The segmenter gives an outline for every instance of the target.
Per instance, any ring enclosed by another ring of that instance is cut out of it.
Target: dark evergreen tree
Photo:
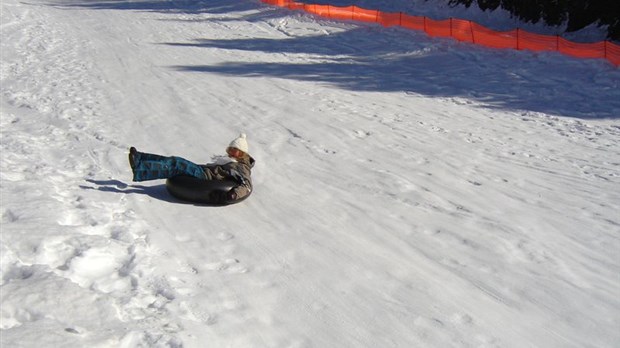
[[[449,5],[456,6],[460,4],[470,7],[475,2],[481,10],[494,10],[500,7],[508,11],[514,16],[526,22],[536,23],[542,20],[546,24],[554,26],[560,25],[566,22],[568,32],[579,30],[591,24],[608,25],[608,38],[614,40],[620,40],[620,0],[449,0]]]
[[[491,11],[496,9],[500,6],[501,2],[501,0],[478,0],[478,7],[484,11],[487,10],[491,10]]]

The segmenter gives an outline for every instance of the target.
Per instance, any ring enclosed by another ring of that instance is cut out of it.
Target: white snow
[[[620,70],[603,60],[580,60],[559,54],[487,49],[397,28],[327,20],[250,1],[169,1],[3,0],[1,6],[1,245],[1,347],[618,347],[620,332]],[[127,158],[128,148],[186,158],[203,164],[218,154],[242,131],[248,134],[251,154],[258,160],[253,172],[255,191],[247,201],[218,209],[181,203],[167,194],[163,180],[133,184]]]

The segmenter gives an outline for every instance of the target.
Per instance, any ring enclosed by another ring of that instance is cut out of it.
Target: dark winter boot
[[[135,147],[131,147],[129,151],[129,155],[128,156],[130,165],[133,171],[134,169],[135,171],[136,163],[136,158],[137,151]]]

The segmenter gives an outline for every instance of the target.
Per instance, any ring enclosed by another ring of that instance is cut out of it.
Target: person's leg
[[[168,157],[155,154],[141,152],[137,151],[135,147],[131,147],[130,149],[129,156],[129,161],[132,169],[133,168],[135,167],[135,163],[138,163],[142,161],[155,161],[164,160]]]
[[[132,167],[134,181],[143,181],[159,179],[164,179],[175,176],[180,175],[192,176],[201,179],[207,179],[205,173],[199,165],[180,157],[172,156],[169,157],[135,151],[130,150],[129,156]]]

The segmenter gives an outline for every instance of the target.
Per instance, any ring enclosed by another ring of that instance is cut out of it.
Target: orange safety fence
[[[576,43],[557,36],[535,34],[519,29],[503,32],[498,32],[468,20],[451,18],[444,20],[434,20],[427,17],[407,15],[401,12],[397,13],[391,13],[374,10],[364,9],[356,6],[338,7],[337,6],[299,3],[291,0],[260,0],[265,3],[294,10],[301,10],[324,17],[340,20],[352,20],[366,22],[376,22],[386,27],[393,26],[399,26],[410,29],[423,31],[432,37],[450,37],[462,42],[472,43],[493,48],[504,48],[522,50],[545,51],[557,51],[570,56],[581,58],[602,58],[606,59],[616,66],[620,66],[620,46],[609,41],[604,41],[593,43]]]

